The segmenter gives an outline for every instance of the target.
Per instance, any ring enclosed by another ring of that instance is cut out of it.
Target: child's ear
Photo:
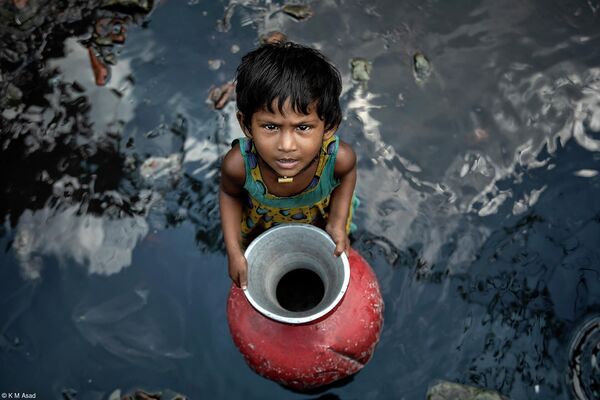
[[[332,128],[331,129],[324,132],[324,140],[327,140],[333,136],[337,130],[338,126],[337,125]]]
[[[244,122],[244,115],[240,112],[238,111],[236,114],[237,119],[241,129],[246,137],[251,138],[252,138],[252,136],[251,132],[247,127]]]

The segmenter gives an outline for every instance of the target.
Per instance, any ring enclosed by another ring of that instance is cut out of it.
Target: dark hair
[[[312,103],[316,103],[316,112],[320,119],[324,121],[326,131],[334,128],[341,122],[341,111],[339,100],[342,85],[340,75],[337,69],[317,50],[290,42],[282,43],[265,44],[245,55],[237,69],[236,85],[237,105],[239,111],[243,114],[245,127],[250,128],[252,115],[259,110],[265,108],[273,112],[273,102],[277,99],[278,110],[283,113],[283,106],[289,98],[293,111],[309,114],[308,108]]]

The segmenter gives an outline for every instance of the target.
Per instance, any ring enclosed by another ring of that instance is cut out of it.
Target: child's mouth
[[[298,163],[298,160],[294,159],[279,159],[276,161],[279,167],[283,169],[291,169],[295,167]]]

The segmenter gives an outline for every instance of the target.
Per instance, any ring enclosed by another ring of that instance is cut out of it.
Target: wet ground
[[[71,1],[0,0],[0,218],[0,391],[37,393],[37,398],[107,399],[140,389],[204,398],[424,399],[427,388],[439,379],[493,389],[513,399],[599,399],[600,283],[600,2],[592,0],[468,1],[461,2],[328,0],[304,2],[312,11],[295,18],[281,10],[282,3],[266,1]],[[354,245],[376,271],[386,305],[384,330],[372,361],[346,384],[315,395],[293,393],[252,373],[232,344],[226,323],[225,302],[230,282],[227,276],[216,202],[219,160],[240,131],[235,125],[235,102],[227,102],[228,86],[241,56],[258,45],[261,35],[273,30],[285,32],[291,40],[318,47],[339,67],[344,80],[342,138],[355,146],[359,165],[357,231]]]

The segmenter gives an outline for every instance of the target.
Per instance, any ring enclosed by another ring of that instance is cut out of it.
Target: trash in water
[[[224,61],[220,59],[209,59],[208,62],[209,69],[215,71],[219,69],[224,63]]]
[[[94,27],[93,38],[92,40],[97,44],[101,46],[106,46],[114,44],[123,44],[125,41],[127,32],[127,28],[126,24],[130,22],[130,18],[112,18],[104,17],[97,20]]]
[[[413,57],[413,72],[415,79],[417,83],[425,83],[431,74],[433,68],[432,65],[428,59],[424,54],[420,52],[416,52]]]
[[[217,22],[217,31],[222,32],[228,32],[231,28],[231,19],[234,13],[236,5],[235,1],[234,3],[230,3],[225,9],[223,17],[219,20]]]
[[[178,180],[181,169],[181,154],[173,154],[167,157],[151,157],[145,160],[140,167],[140,174],[145,181],[152,184],[154,187],[159,186],[170,185]]]
[[[9,82],[7,86],[6,92],[6,96],[8,100],[14,102],[18,102],[21,100],[23,96],[23,92],[17,86],[10,82]]]
[[[214,108],[218,110],[222,109],[228,103],[231,98],[235,93],[235,84],[232,82],[229,82],[217,87],[214,86],[210,89],[208,97],[208,102],[213,105]]]
[[[489,139],[489,134],[486,129],[480,128],[475,128],[473,132],[473,138],[475,142],[481,142],[485,141]]]
[[[76,327],[84,339],[92,345],[101,347],[113,355],[140,367],[161,371],[173,370],[176,366],[175,361],[192,356],[185,348],[184,334],[186,327],[186,321],[183,317],[183,309],[174,296],[165,293],[153,292],[146,288],[139,287],[126,290],[120,294],[106,296],[99,291],[88,293],[81,303],[75,307],[73,318]]]
[[[297,20],[302,20],[307,19],[314,15],[314,13],[311,7],[307,5],[291,4],[285,4],[280,10],[284,13],[292,17]]]
[[[277,31],[272,31],[265,34],[260,37],[260,43],[263,44],[268,44],[283,43],[287,41],[287,37],[284,33]]]
[[[352,79],[356,81],[369,81],[372,68],[371,63],[367,60],[363,58],[355,58],[351,60]]]
[[[110,79],[110,65],[116,65],[121,46],[125,43],[127,36],[127,31],[128,25],[132,23],[141,24],[140,18],[146,15],[152,9],[153,1],[140,1],[112,0],[102,2],[102,7],[117,7],[120,11],[104,9],[96,9],[91,39],[83,41],[84,45],[88,48],[90,60],[95,79],[96,85],[103,86],[107,84]]]
[[[104,86],[109,81],[110,77],[110,70],[105,63],[101,61],[101,58],[92,47],[88,47],[88,51],[96,85],[100,86]]]
[[[28,0],[13,0],[13,3],[16,8],[20,10],[27,6]]]

